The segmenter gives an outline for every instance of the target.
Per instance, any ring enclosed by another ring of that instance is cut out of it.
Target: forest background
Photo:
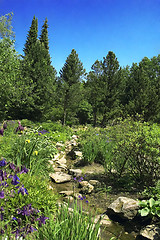
[[[121,67],[115,53],[111,51],[102,59],[94,62],[89,73],[87,73],[83,66],[75,49],[72,50],[58,76],[56,70],[52,65],[49,51],[48,28],[48,21],[46,18],[42,27],[40,36],[38,36],[38,19],[34,16],[27,36],[23,55],[17,53],[14,46],[15,38],[12,26],[12,20],[13,14],[10,13],[0,17],[0,87],[1,91],[0,98],[0,120],[7,119],[27,119],[35,121],[44,121],[48,120],[57,121],[61,121],[64,125],[89,124],[104,126],[108,123],[119,118],[125,118],[128,116],[136,117],[137,113],[143,116],[144,120],[159,123],[160,121],[160,55],[154,56],[150,59],[145,57],[138,63],[133,63],[132,66]]]

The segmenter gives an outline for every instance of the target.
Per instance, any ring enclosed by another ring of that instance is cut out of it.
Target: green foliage
[[[28,195],[25,201],[25,204],[29,204],[31,203],[33,207],[38,209],[42,212],[44,213],[48,207],[52,214],[54,214],[56,210],[56,207],[58,196],[54,191],[54,189],[49,189],[49,187],[51,184],[51,182],[45,178],[44,178],[43,174],[38,173],[40,174],[36,175],[34,175],[30,176],[29,174],[24,174],[20,176],[20,178],[28,192]]]
[[[0,137],[0,156],[3,157],[4,157],[9,160],[12,160],[12,147],[14,144],[16,138],[18,138],[18,137],[15,133],[15,123],[14,121],[12,122],[8,122],[7,124],[7,128],[4,132],[4,133],[3,137]]]
[[[64,126],[60,123],[54,123],[48,120],[49,121],[41,123],[40,129],[42,130],[43,129],[47,130],[49,133],[47,134],[50,138],[53,143],[61,142],[65,143],[65,141],[70,139],[73,133],[71,128],[67,126]]]
[[[18,103],[20,100],[22,95],[23,94],[19,92],[19,89],[17,89],[18,83],[17,79],[19,78],[20,74],[20,61],[18,56],[14,48],[13,42],[9,39],[4,39],[0,40],[0,70],[1,68],[0,75],[0,86],[1,90],[0,101],[0,116],[1,114],[0,120],[4,119],[8,116],[10,116],[10,111],[17,99],[19,98]]]
[[[139,202],[139,205],[142,209],[139,210],[139,212],[142,217],[149,216],[158,216],[160,219],[160,200],[155,201],[153,198],[148,199],[150,200],[144,200]]]
[[[155,184],[154,186],[149,186],[145,188],[142,194],[144,194],[142,195],[148,198],[153,198],[157,200],[158,199],[160,199],[160,180],[158,180]]]
[[[64,134],[59,135],[58,131],[50,135],[47,131],[43,131],[39,128],[27,128],[24,132],[19,134],[15,134],[16,126],[14,122],[9,122],[7,128],[4,133],[4,136],[0,138],[0,154],[4,157],[11,161],[13,159],[15,164],[19,166],[24,165],[30,169],[30,175],[37,174],[41,174],[48,175],[48,171],[50,171],[50,167],[48,163],[48,160],[52,159],[54,155],[57,151],[55,145],[57,139],[65,141],[68,136],[67,130]],[[32,126],[33,123],[25,120],[21,122],[28,124],[26,125]]]
[[[100,163],[104,165],[109,160],[112,148],[113,142],[110,138],[107,130],[101,130],[94,128],[89,128],[83,133],[81,133],[80,141],[81,149],[83,154],[83,158],[84,164],[90,164],[94,162]]]
[[[98,233],[100,225],[100,221],[98,221],[95,225],[91,215],[86,215],[82,212],[82,208],[77,207],[79,206],[75,202],[74,207],[72,213],[69,209],[69,203],[66,207],[64,204],[60,206],[58,204],[57,209],[57,213],[55,217],[55,218],[51,215],[49,209],[45,214],[50,217],[48,221],[46,221],[46,225],[41,228],[34,234],[33,239],[52,239],[57,240],[61,239],[76,240],[99,240]]]
[[[25,237],[29,233],[35,230],[37,220],[41,226],[41,216],[45,221],[44,214],[44,208],[46,208],[46,203],[48,203],[51,208],[51,212],[53,213],[56,200],[56,198],[47,188],[47,183],[41,183],[41,181],[45,179],[40,178],[30,181],[31,179],[25,176],[24,179],[27,179],[27,182],[30,192],[34,192],[35,191],[34,195],[35,199],[33,196],[28,197],[29,194],[22,181],[22,174],[26,175],[28,170],[24,167],[20,168],[16,166],[12,163],[8,162],[4,159],[0,162],[1,174],[1,178],[0,193],[1,197],[0,206],[1,212],[0,214],[1,218],[1,222],[0,229],[1,233],[9,236],[14,234],[16,239],[18,235]],[[39,202],[40,209],[34,208],[37,204],[36,200],[40,201]],[[45,193],[45,197],[40,194],[43,193]],[[52,198],[52,206],[50,201]],[[38,191],[41,189],[41,193]],[[36,187],[39,186],[39,189]]]
[[[53,143],[51,138],[42,133],[37,130],[29,130],[23,134],[18,138],[16,140],[13,146],[12,150],[13,154],[12,157],[18,166],[20,165],[24,165],[30,169],[30,175],[35,174],[44,174],[44,175],[48,174],[49,168],[48,160],[52,159],[56,151],[55,145]]]
[[[159,178],[160,150],[159,151],[160,139],[160,129],[158,125],[154,124],[150,125],[149,123],[138,121],[134,121],[131,119],[127,119],[110,129],[112,129],[116,145],[113,147],[112,152],[111,158],[112,166],[112,170],[116,171],[119,178],[124,174],[129,174],[137,181],[142,182],[147,185],[152,184]]]
[[[13,12],[9,13],[5,15],[0,17],[0,37],[4,39],[5,38],[11,38],[13,37],[14,39],[14,33],[12,29],[13,29],[11,22],[12,23]]]

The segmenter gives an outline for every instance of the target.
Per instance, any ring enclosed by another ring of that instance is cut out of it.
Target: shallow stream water
[[[82,209],[85,211],[90,212],[94,215],[92,216],[99,215],[100,215],[106,212],[107,208],[107,206],[120,196],[122,196],[122,194],[115,195],[110,193],[102,192],[96,192],[98,193],[94,193],[86,195],[86,199],[84,200],[88,200],[89,203],[87,203],[83,200],[78,200],[80,206],[81,202],[82,204]],[[129,229],[125,230],[123,226],[116,222],[111,221],[111,222],[112,223],[107,226],[101,227],[101,239],[104,240],[110,240],[111,237],[115,237],[115,240],[135,240],[136,238],[136,233],[132,231],[132,229],[127,228]],[[74,182],[69,182],[65,183],[57,184],[52,182],[52,186],[56,189],[57,192],[73,190],[73,186],[75,192],[79,192],[79,188],[75,186]],[[71,201],[71,207],[73,207],[74,202],[73,204]],[[130,197],[134,197],[132,196],[127,196]]]

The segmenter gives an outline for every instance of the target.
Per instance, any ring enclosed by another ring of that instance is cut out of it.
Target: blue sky
[[[49,30],[49,38],[50,54],[52,58],[52,63],[58,72],[63,66],[68,56],[73,48],[77,51],[79,57],[88,73],[92,65],[97,59],[101,60],[107,55],[108,51],[113,51],[116,55],[121,67],[128,65],[131,66],[133,62],[139,63],[144,56],[151,58],[160,54],[160,0],[0,0],[0,16],[10,12],[14,12],[13,25],[16,36],[16,50],[21,54],[23,53],[23,49],[34,14],[38,19],[39,34],[46,16],[48,18]]]

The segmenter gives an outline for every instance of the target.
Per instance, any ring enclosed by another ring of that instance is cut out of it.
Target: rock
[[[75,141],[74,139],[70,141],[71,146],[73,147],[77,146],[77,144],[76,139]]]
[[[64,144],[59,142],[57,142],[56,145],[57,149],[59,146],[60,148],[64,147]]]
[[[82,158],[82,152],[80,151],[75,151],[76,156],[80,158]]]
[[[59,158],[60,154],[59,153],[53,156],[55,157],[51,160],[53,161],[57,160]]]
[[[86,181],[83,181],[79,183],[79,186],[82,188],[80,192],[85,193],[83,194],[88,194],[92,192],[94,190],[94,186],[90,184],[90,183]]]
[[[64,156],[60,158],[55,160],[57,164],[61,165],[62,164],[66,164],[67,161],[66,160],[65,156]]]
[[[71,191],[62,191],[58,193],[65,196],[73,196],[73,193],[75,192]]]
[[[84,196],[79,193],[75,193],[74,196],[74,198],[79,200],[80,199]]]
[[[93,219],[95,224],[96,223],[97,223],[100,218],[101,218],[100,224],[102,225],[106,225],[107,226],[111,224],[112,223],[108,216],[106,215],[104,215],[100,216],[102,215],[98,215]]]
[[[82,170],[80,169],[69,169],[69,173],[74,176],[81,176],[82,174]]]
[[[78,138],[78,136],[77,135],[74,135],[73,134],[72,139],[77,140]]]
[[[142,239],[141,237],[142,235],[143,239],[150,240],[160,240],[160,228],[157,226],[153,224],[151,225],[149,225],[144,228],[140,231],[140,235],[135,239]]]
[[[100,186],[102,184],[97,180],[89,180],[89,183],[94,186]]]
[[[55,166],[54,171],[57,172],[62,172],[63,168],[58,167],[56,168]]]
[[[107,226],[112,224],[110,223],[112,223],[110,219],[107,215],[103,215],[100,223],[102,223],[100,224]]]
[[[85,171],[85,175],[88,177],[89,177],[95,174],[95,172],[91,171]]]
[[[67,196],[64,198],[70,202],[73,202],[74,198],[71,196]]]
[[[124,220],[132,220],[137,214],[139,206],[138,205],[138,201],[125,197],[119,197],[119,198],[114,201],[114,202],[110,204],[107,210],[107,214],[110,216],[116,216]]]
[[[61,172],[57,172],[55,173],[51,173],[50,176],[56,183],[62,183],[71,181],[72,178],[71,175]]]
[[[71,151],[67,153],[68,157],[69,155],[73,161],[74,160],[76,159],[76,155],[74,150],[72,149]]]

